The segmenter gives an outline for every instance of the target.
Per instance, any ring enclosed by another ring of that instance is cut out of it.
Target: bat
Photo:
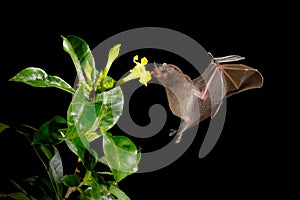
[[[233,55],[215,58],[209,53],[211,57],[211,62],[201,75],[193,80],[187,75],[182,72],[180,68],[172,64],[164,64],[158,68],[154,62],[154,69],[151,73],[160,83],[165,89],[170,109],[175,116],[180,117],[183,121],[177,130],[171,129],[170,136],[174,135],[176,133],[177,138],[175,143],[180,143],[183,134],[187,129],[208,118],[216,115],[224,99],[238,93],[251,89],[263,87],[263,76],[258,70],[242,64],[231,64],[229,63],[246,59],[238,55]]]

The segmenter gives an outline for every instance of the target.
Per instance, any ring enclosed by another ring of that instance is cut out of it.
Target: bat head
[[[156,77],[161,84],[165,86],[167,86],[171,84],[175,81],[179,74],[182,74],[182,72],[177,66],[170,64],[165,64],[165,63],[159,67],[156,66],[156,63],[154,63],[154,70],[150,73],[155,77]]]

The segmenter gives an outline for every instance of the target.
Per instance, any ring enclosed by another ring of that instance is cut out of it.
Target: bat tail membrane
[[[211,111],[211,117],[214,118],[218,112],[223,102],[224,101],[220,102],[217,106],[216,104],[213,109]]]

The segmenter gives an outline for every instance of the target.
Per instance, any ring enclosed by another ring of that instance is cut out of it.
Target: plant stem
[[[68,189],[65,195],[62,200],[64,200],[68,199],[71,194],[71,193],[76,191],[76,187],[68,187]]]
[[[71,194],[72,193],[79,189],[80,188],[72,187],[68,187],[68,189],[65,195],[62,200],[64,200],[68,199]],[[80,171],[77,166],[81,161],[81,160],[78,156],[77,164],[74,172],[75,176],[77,173],[80,173]]]

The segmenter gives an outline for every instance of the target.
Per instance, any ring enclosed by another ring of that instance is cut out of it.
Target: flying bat
[[[258,70],[242,64],[231,64],[230,62],[240,61],[246,58],[237,55],[233,55],[215,58],[209,53],[211,57],[211,62],[201,75],[193,80],[187,75],[182,72],[180,68],[172,64],[164,64],[158,68],[154,62],[154,69],[151,73],[165,88],[168,101],[171,112],[176,116],[181,118],[183,121],[177,130],[173,130],[169,133],[170,137],[176,133],[177,136],[176,143],[180,142],[183,134],[186,130],[209,117],[214,117],[217,113],[225,98],[246,90],[263,87],[263,76]]]

